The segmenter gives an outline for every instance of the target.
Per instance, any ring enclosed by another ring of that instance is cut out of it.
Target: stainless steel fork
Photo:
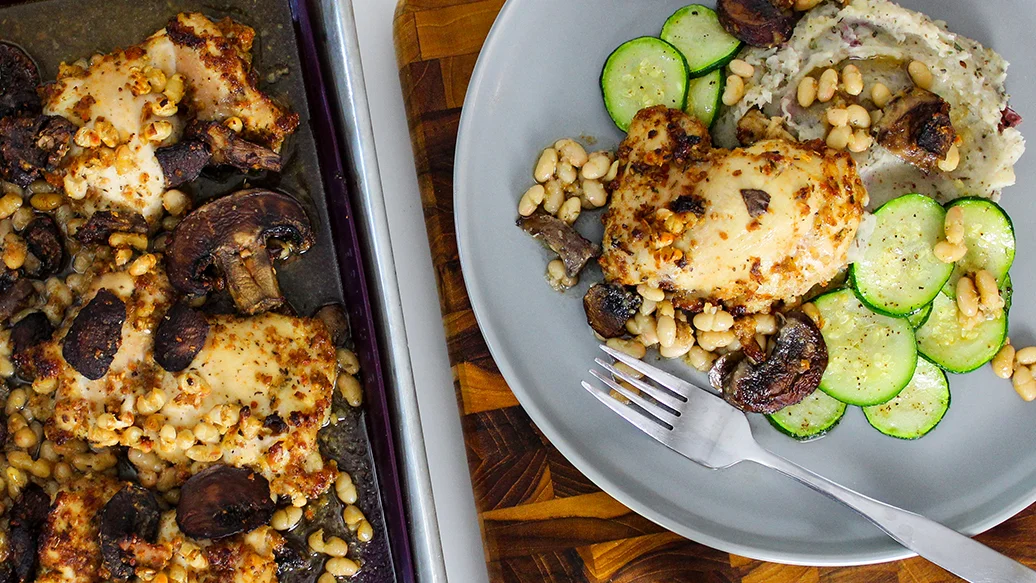
[[[661,388],[637,379],[600,359],[595,360],[606,372],[590,371],[600,381],[630,401],[630,405],[621,402],[605,391],[585,381],[581,385],[604,404],[633,425],[676,452],[707,468],[722,469],[743,461],[751,461],[777,470],[857,511],[902,545],[934,563],[972,583],[1036,583],[1036,572],[1013,560],[951,529],[919,515],[865,496],[793,463],[764,449],[754,440],[746,415],[711,392],[604,345],[601,350],[657,383]],[[627,389],[613,379],[622,379],[637,388],[640,394]]]

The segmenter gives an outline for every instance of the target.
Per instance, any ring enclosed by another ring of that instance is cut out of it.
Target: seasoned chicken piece
[[[177,572],[198,583],[277,583],[276,551],[284,545],[284,538],[267,526],[262,526],[250,532],[237,535],[216,542],[191,540],[179,530],[175,519],[176,511],[171,510],[161,514],[157,539],[152,543],[135,545],[147,548],[147,552],[135,552],[138,569],[165,574],[170,581],[178,580]],[[93,474],[89,479],[77,480],[61,487],[56,494],[40,544],[37,583],[99,583],[103,581],[100,536],[100,516],[106,504],[125,485],[113,479]]]
[[[179,142],[188,118],[220,122],[235,118],[241,121],[241,137],[276,151],[299,123],[298,115],[289,111],[258,90],[251,67],[251,49],[254,30],[226,19],[215,23],[198,13],[182,13],[173,18],[169,24],[139,45],[95,56],[87,63],[62,66],[56,81],[42,87],[45,114],[65,117],[80,129],[62,168],[64,188],[78,210],[87,216],[99,210],[130,210],[142,214],[151,224],[162,214],[161,197],[168,184],[179,183],[166,177],[155,150]]]
[[[175,466],[183,480],[193,462],[215,462],[251,468],[270,480],[274,495],[313,498],[325,491],[335,476],[334,468],[323,463],[317,444],[317,431],[328,422],[337,371],[335,350],[325,326],[319,320],[269,313],[245,318],[229,315],[203,315],[182,304],[173,307],[174,292],[160,264],[141,276],[102,268],[52,339],[32,348],[19,362],[35,374],[34,387],[56,394],[54,419],[48,431],[57,439],[76,437],[101,447],[124,445]]]
[[[796,143],[783,140],[765,140],[743,149],[710,151],[708,133],[700,123],[680,111],[657,107],[641,111],[631,123],[629,133],[619,150],[620,172],[610,207],[603,219],[605,227],[600,263],[609,282],[631,285],[645,283],[678,293],[678,302],[690,309],[705,302],[720,303],[737,312],[765,312],[777,301],[794,301],[816,285],[828,282],[847,264],[847,253],[860,221],[866,194],[850,154],[829,149],[819,142]]]

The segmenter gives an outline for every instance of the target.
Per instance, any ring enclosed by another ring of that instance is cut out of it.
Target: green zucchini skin
[[[659,105],[682,110],[686,107],[687,91],[689,79],[687,65],[682,53],[666,41],[653,37],[639,37],[626,42],[614,50],[605,62],[600,79],[600,85],[606,109],[619,130],[627,131],[632,120],[639,111],[648,107]]]
[[[876,313],[860,302],[851,289],[841,289],[822,295],[812,301],[821,314],[820,329],[828,348],[829,360],[819,388],[834,398],[846,404],[864,406],[881,404],[895,397],[909,382],[913,375],[917,360],[917,347],[913,329],[905,318],[896,318]]]
[[[706,127],[711,128],[718,114],[725,85],[725,79],[720,70],[715,70],[703,76],[690,80],[685,111],[701,121]]]
[[[1001,348],[1007,336],[1008,324],[1007,310],[997,319],[984,321],[970,331],[965,331],[958,322],[958,312],[956,300],[944,294],[939,294],[933,303],[932,312],[927,322],[916,330],[918,348],[921,354],[948,372],[959,374],[970,372],[979,368],[990,361]]]
[[[932,250],[943,237],[946,210],[930,197],[919,194],[909,194],[891,200],[875,211],[876,226],[860,260],[853,264],[850,270],[850,280],[857,297],[873,311],[895,317],[907,316],[930,304],[943,288],[953,272],[955,266],[940,261]]]
[[[680,50],[687,60],[690,77],[696,78],[722,68],[734,59],[743,46],[742,42],[730,34],[723,28],[715,11],[708,7],[698,4],[692,4],[678,10],[668,18],[663,26],[659,36]]]
[[[1016,240],[1013,222],[1001,206],[990,200],[978,197],[962,197],[949,202],[946,206],[947,210],[958,206],[964,213],[964,242],[968,249],[967,254],[957,263],[944,289],[948,293],[952,296],[957,282],[962,275],[976,272],[983,269],[990,271],[1002,285],[1015,259]]]
[[[923,437],[940,423],[950,406],[951,398],[949,383],[945,372],[938,366],[923,357],[918,362],[917,368],[909,384],[894,398],[887,403],[863,408],[864,414],[871,426],[886,435],[900,439],[911,440]]]
[[[807,441],[822,437],[837,425],[843,417],[847,408],[846,404],[839,401],[820,390],[816,390],[800,402],[789,406],[767,416],[768,420],[776,429],[798,440]]]

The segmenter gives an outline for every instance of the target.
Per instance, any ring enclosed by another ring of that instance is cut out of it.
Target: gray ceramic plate
[[[455,178],[456,225],[465,280],[475,314],[501,372],[535,422],[568,459],[603,489],[642,515],[689,538],[726,551],[764,560],[815,565],[863,564],[903,558],[910,554],[854,513],[769,470],[745,463],[723,471],[707,471],[673,453],[613,415],[578,386],[599,351],[585,320],[580,299],[591,281],[600,279],[600,272],[584,273],[583,284],[563,295],[553,292],[542,278],[549,253],[514,226],[518,197],[532,182],[531,169],[538,151],[562,136],[590,136],[609,149],[623,137],[604,112],[598,88],[599,71],[610,50],[632,37],[657,34],[666,17],[685,3],[680,0],[509,0],[485,44],[466,98],[457,150]],[[838,427],[823,440],[802,444],[776,433],[760,416],[752,420],[757,437],[768,448],[858,491],[927,516],[968,534],[984,531],[1036,501],[1036,404],[1023,404],[1008,382],[995,378],[988,368],[952,379],[953,404],[938,429],[915,443],[888,438],[868,426],[860,409],[852,408]],[[1014,109],[1036,121],[1036,64],[1033,59],[1036,6],[1025,0],[958,2],[907,0],[903,4],[949,22],[951,29],[991,45],[1013,63],[1009,77]],[[1018,184],[1005,192],[1003,203],[1019,228],[1018,259],[1012,272],[1016,293],[1010,334],[1015,344],[1034,344],[1035,306],[1027,301],[1036,289],[1036,271],[1030,262],[1036,243],[1026,226],[1036,223],[1030,192],[1036,182],[1036,168],[1029,153],[1017,166]],[[599,218],[584,215],[577,227],[599,238]]]

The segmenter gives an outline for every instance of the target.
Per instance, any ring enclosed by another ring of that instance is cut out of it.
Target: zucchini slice
[[[640,37],[620,45],[608,58],[603,69],[600,82],[606,109],[620,130],[627,131],[630,123],[635,115],[644,108],[660,105],[683,110],[686,104],[688,81],[688,69],[683,55],[669,43],[654,37]]]
[[[675,46],[687,59],[690,77],[699,77],[711,71],[722,68],[734,58],[742,47],[742,42],[730,34],[723,28],[715,11],[699,4],[693,4],[680,9],[666,20],[659,37]]]
[[[945,294],[939,294],[933,303],[932,312],[927,322],[916,331],[918,346],[921,353],[936,364],[950,372],[957,373],[965,373],[975,370],[991,360],[1001,348],[1007,333],[1007,310],[997,319],[984,321],[970,330],[966,330],[958,323],[958,311],[956,301]]]
[[[860,302],[852,290],[842,289],[821,296],[813,301],[821,316],[820,328],[828,349],[829,357],[828,365],[819,386],[825,393],[846,404],[865,406],[881,404],[895,397],[907,384],[913,375],[917,361],[917,348],[912,327],[906,319],[887,316],[873,312]]]
[[[719,108],[725,84],[725,80],[721,70],[715,70],[703,76],[690,80],[688,90],[686,112],[700,120],[706,127],[711,128]]]
[[[887,403],[862,408],[869,423],[879,431],[889,436],[904,439],[917,439],[931,431],[942,419],[948,409],[950,402],[950,393],[948,380],[945,373],[934,364],[923,358],[918,361],[916,370],[908,385],[894,398]]]
[[[964,197],[950,202],[946,208],[958,207],[962,208],[964,219],[964,242],[968,249],[967,254],[957,264],[945,288],[952,297],[956,284],[961,275],[976,272],[983,269],[990,271],[997,279],[998,283],[1003,284],[1015,257],[1016,241],[1012,222],[1006,212],[996,203],[987,199],[975,197]]]
[[[919,310],[907,316],[907,320],[915,330],[919,328],[927,322],[932,311],[932,305],[929,304]]]
[[[954,265],[941,262],[933,253],[933,248],[944,235],[945,209],[930,197],[919,194],[908,194],[889,201],[874,213],[875,227],[861,258],[851,269],[853,285],[860,299],[873,310],[892,316],[906,316],[929,304],[942,289],[953,271]]]
[[[800,440],[809,440],[821,437],[836,425],[844,415],[847,405],[833,398],[821,390],[817,390],[797,404],[786,407],[767,417],[771,424],[780,431]]]

